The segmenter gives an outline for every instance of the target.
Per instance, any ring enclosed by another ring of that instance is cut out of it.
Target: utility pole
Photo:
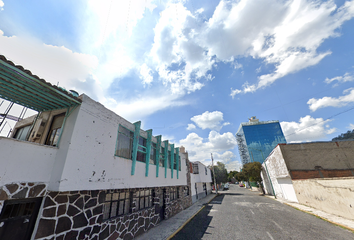
[[[212,165],[213,175],[214,181],[214,185],[216,192],[217,195],[218,193],[215,177],[215,174],[213,162],[213,156],[211,152]]]

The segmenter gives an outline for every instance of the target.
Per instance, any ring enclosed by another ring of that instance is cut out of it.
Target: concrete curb
[[[285,202],[286,201],[281,201],[275,198],[273,197],[275,196],[268,196],[264,195],[264,196],[282,203],[295,209],[311,215],[312,215],[321,219],[328,222],[346,229],[353,232],[354,234],[354,228],[352,228],[343,224],[333,221],[327,218],[306,210],[299,207],[293,205],[293,204]],[[311,208],[305,205],[300,204],[298,205],[306,207]]]
[[[287,205],[296,209],[305,213],[312,215],[321,219],[328,222],[346,229],[352,231],[354,234],[354,229],[344,225],[330,220],[326,218],[320,216],[311,212],[298,208],[290,204],[284,202],[283,204]]]
[[[172,234],[165,240],[169,240],[171,239],[182,229],[192,220],[195,216],[205,208],[205,205],[204,205],[194,214],[181,226]],[[219,193],[217,194],[213,197],[213,198],[209,200],[206,204],[208,204],[216,197],[220,195]]]

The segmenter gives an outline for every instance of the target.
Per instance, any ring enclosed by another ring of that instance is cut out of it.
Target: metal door
[[[37,217],[41,202],[42,198],[29,198],[31,199],[11,200],[6,200],[0,216],[0,240],[30,240]]]

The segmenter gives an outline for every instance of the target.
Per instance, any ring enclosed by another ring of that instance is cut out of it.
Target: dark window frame
[[[132,160],[133,144],[134,136],[134,132],[130,130],[122,125],[119,125],[118,130],[117,142],[116,146],[115,155],[116,156],[123,158]],[[127,151],[125,153],[122,149],[124,148],[119,148],[122,140],[122,138],[129,139],[129,147]]]
[[[66,114],[65,112],[53,116],[52,118],[50,127],[48,131],[45,143],[45,145],[54,146],[54,147],[58,145],[58,142],[60,134],[63,129],[63,125],[65,118]],[[55,121],[55,120],[60,117],[63,117],[63,119],[59,127],[52,129]]]
[[[124,190],[122,191],[108,191],[106,192],[105,201],[103,205],[103,220],[107,220],[116,218],[131,213],[131,192]],[[107,208],[109,208],[108,212],[107,213]]]
[[[136,203],[135,208],[136,206],[136,211],[138,211],[146,209],[152,207],[152,205],[153,189],[149,188],[147,189],[138,189],[136,193]]]
[[[137,152],[137,158],[136,160],[140,162],[144,162],[145,164],[146,160],[147,146],[147,139],[141,136],[139,136]]]
[[[157,147],[157,143],[151,142],[151,146],[150,157],[149,163],[153,165],[156,165],[156,161]]]

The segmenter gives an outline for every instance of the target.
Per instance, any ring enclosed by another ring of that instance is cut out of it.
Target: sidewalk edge
[[[290,204],[284,202],[283,204],[285,204],[298,210],[309,214],[319,218],[323,220],[333,224],[341,227],[351,231],[354,233],[354,229],[345,225],[332,221],[326,218],[320,216],[311,212],[298,208]]]
[[[197,214],[205,208],[205,205],[204,205],[194,214],[184,223],[173,233],[165,240],[170,240],[172,238],[183,228],[194,218]],[[219,195],[220,194],[216,194],[212,199],[207,202],[208,205],[213,199]]]

